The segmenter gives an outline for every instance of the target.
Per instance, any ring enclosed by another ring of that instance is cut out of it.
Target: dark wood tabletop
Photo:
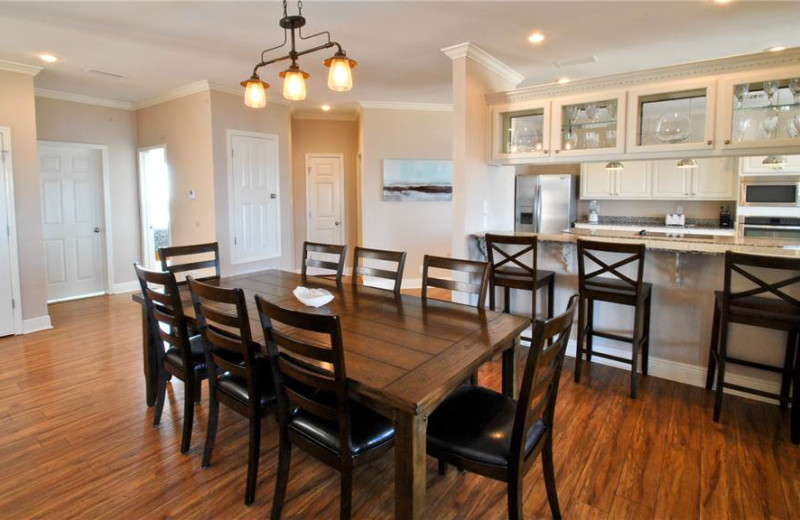
[[[514,396],[516,388],[516,364],[519,334],[531,324],[526,318],[444,301],[425,300],[409,295],[396,295],[390,291],[347,283],[337,287],[334,280],[275,270],[218,279],[215,283],[223,287],[238,287],[245,290],[254,339],[263,345],[263,337],[254,299],[255,293],[280,306],[312,313],[338,314],[341,320],[348,380],[355,399],[394,419],[397,431],[396,450],[396,518],[424,518],[425,464],[425,430],[427,417],[445,397],[470,376],[482,364],[503,351],[504,393]],[[326,289],[334,295],[334,301],[319,308],[306,307],[291,293],[299,285]],[[149,390],[157,372],[155,350],[145,337],[145,373]],[[190,320],[195,315],[186,290],[184,310]],[[141,293],[132,298],[141,303]],[[312,334],[296,331],[300,337]]]

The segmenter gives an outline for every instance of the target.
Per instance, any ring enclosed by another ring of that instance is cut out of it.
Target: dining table
[[[450,301],[426,299],[356,283],[338,284],[332,279],[273,269],[228,277],[214,278],[208,282],[227,288],[241,288],[245,292],[253,339],[266,352],[262,330],[254,299],[256,294],[281,307],[317,314],[335,314],[340,316],[349,393],[353,399],[392,420],[395,428],[395,519],[425,519],[426,465],[426,433],[428,417],[447,396],[494,356],[502,355],[502,391],[507,396],[516,397],[521,333],[530,325],[530,319]],[[155,404],[158,370],[158,347],[152,340],[143,304],[143,353],[147,406]],[[332,302],[317,308],[304,306],[292,293],[299,286],[325,289],[334,295]],[[187,285],[183,283],[180,288],[184,311],[190,326],[194,323],[194,311]],[[143,300],[140,293],[134,293],[133,300],[141,304]]]

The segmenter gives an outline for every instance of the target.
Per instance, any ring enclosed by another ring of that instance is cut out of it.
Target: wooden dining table
[[[334,280],[277,270],[269,270],[242,275],[215,279],[212,283],[228,288],[238,287],[245,290],[253,337],[265,350],[263,336],[254,299],[257,294],[278,305],[307,312],[339,315],[342,329],[347,377],[352,398],[393,420],[395,428],[395,519],[425,519],[426,463],[426,430],[428,417],[445,398],[483,364],[502,352],[502,385],[504,394],[515,397],[517,389],[517,373],[520,335],[531,323],[523,317],[490,311],[456,303],[396,294],[383,289],[347,283],[338,287]],[[157,385],[158,359],[156,347],[151,340],[143,307],[143,347],[147,405],[154,405]],[[295,298],[292,292],[297,286],[325,288],[335,296],[332,302],[319,308],[306,307]],[[189,321],[195,318],[187,288],[184,284],[181,289],[185,312]],[[142,303],[141,293],[133,296],[134,301]]]

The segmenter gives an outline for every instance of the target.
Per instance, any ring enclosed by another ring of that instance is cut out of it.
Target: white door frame
[[[43,140],[38,140],[39,147],[46,146],[95,150],[100,151],[101,157],[102,190],[103,206],[103,228],[104,232],[101,240],[104,249],[106,284],[106,293],[109,294],[113,293],[114,282],[113,255],[111,206],[110,197],[110,175],[108,157],[108,146],[101,144],[78,143]]]
[[[163,147],[165,161],[169,175],[168,150],[166,144],[158,144],[150,146],[137,148],[137,173],[139,197],[140,219],[141,249],[141,253],[140,262],[146,265],[145,256],[147,252],[147,236],[146,207],[144,197],[144,192],[143,188],[145,184],[143,176],[143,168],[140,160],[142,152]],[[172,233],[171,217],[170,220],[170,225],[168,229],[168,234],[171,245],[172,241],[171,231]],[[169,197],[172,199],[172,192]]]
[[[22,311],[22,300],[20,286],[18,249],[13,178],[13,171],[11,131],[10,127],[0,127],[0,134],[2,134],[2,147],[0,153],[5,154],[6,159],[3,163],[5,168],[5,190],[7,197],[7,218],[9,226],[9,251],[11,271],[11,282],[12,296],[14,303],[13,307],[14,325],[14,334],[22,334],[24,330]]]
[[[306,205],[306,213],[305,217],[306,223],[306,235],[305,239],[309,241],[309,236],[311,225],[309,212],[311,195],[310,170],[310,159],[315,158],[319,158],[334,157],[338,158],[340,164],[339,175],[340,190],[341,230],[342,245],[347,243],[345,199],[345,184],[344,153],[305,153],[305,179],[306,193],[305,197]]]

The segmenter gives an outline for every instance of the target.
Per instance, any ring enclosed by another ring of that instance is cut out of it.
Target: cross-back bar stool
[[[788,293],[788,289],[800,287],[800,259],[771,257],[738,253],[727,251],[725,255],[725,274],[723,291],[716,291],[706,388],[711,390],[716,376],[716,391],[714,411],[714,422],[719,421],[722,406],[723,390],[727,388],[779,400],[782,409],[792,402],[791,427],[792,443],[800,444],[800,360],[797,344],[800,327],[800,301]],[[729,356],[727,352],[730,322],[788,332],[783,368]],[[726,366],[728,362],[782,374],[780,395],[725,382]],[[749,281],[750,288],[737,291],[733,290],[734,279]],[[776,281],[768,281],[763,277],[769,273],[772,278],[781,278]],[[793,384],[793,394],[790,398],[790,389]],[[759,275],[753,272],[759,270]]]
[[[510,303],[511,289],[530,291],[532,310],[531,316],[532,322],[536,320],[537,298],[538,290],[547,287],[547,303],[546,318],[553,317],[555,272],[547,270],[539,270],[537,261],[538,251],[538,241],[537,236],[517,236],[486,234],[485,238],[490,267],[489,290],[489,308],[494,311],[496,307],[496,287],[504,288],[503,312],[510,313]],[[527,341],[531,338],[522,337]],[[532,261],[527,262],[530,256]]]
[[[652,284],[643,281],[645,254],[645,244],[628,244],[581,240],[577,240],[580,302],[578,313],[578,339],[576,351],[575,382],[580,381],[583,354],[586,353],[586,360],[590,362],[593,355],[613,360],[631,365],[631,397],[636,399],[639,348],[642,348],[642,374],[646,376],[648,371],[650,320]],[[600,301],[634,307],[634,325],[632,338],[594,329],[594,301]],[[632,344],[632,355],[631,359],[594,351],[592,341],[594,336]],[[619,269],[631,264],[636,264],[636,275],[633,279]],[[604,260],[598,257],[598,253],[613,256],[613,260]],[[587,263],[596,265],[596,270],[587,272]],[[612,276],[600,276],[606,274]]]

